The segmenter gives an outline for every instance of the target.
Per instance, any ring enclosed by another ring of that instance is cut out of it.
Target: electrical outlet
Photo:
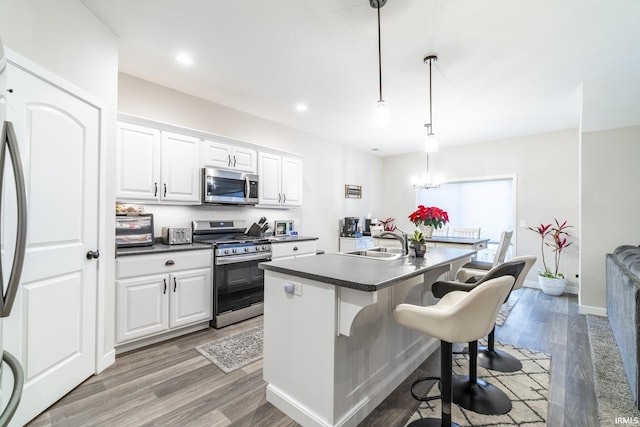
[[[302,285],[298,283],[295,283],[294,286],[294,295],[301,296],[302,296]]]

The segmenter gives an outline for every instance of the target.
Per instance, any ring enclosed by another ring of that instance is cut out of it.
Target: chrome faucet
[[[402,247],[403,255],[408,255],[408,237],[406,233],[402,231],[401,230],[402,235],[400,235],[396,233],[388,231],[384,231],[374,236],[372,236],[377,238],[380,237],[388,236],[392,237],[401,242]]]

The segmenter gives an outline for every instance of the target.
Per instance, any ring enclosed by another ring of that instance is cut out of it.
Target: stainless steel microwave
[[[258,203],[258,175],[229,170],[210,168],[203,168],[202,173],[202,204],[223,204],[246,205],[254,205]]]

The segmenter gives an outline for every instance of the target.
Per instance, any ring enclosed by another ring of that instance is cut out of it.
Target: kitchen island
[[[356,426],[377,406],[439,346],[437,340],[399,326],[393,318],[393,309],[402,302],[423,305],[432,305],[431,284],[451,269],[451,265],[467,261],[475,254],[474,250],[430,248],[424,259],[404,257],[394,260],[384,260],[341,254],[327,254],[319,256],[261,263],[259,267],[265,270],[264,321],[264,348],[263,371],[267,384],[266,399],[303,426]]]

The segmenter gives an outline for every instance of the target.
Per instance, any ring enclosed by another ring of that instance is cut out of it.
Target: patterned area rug
[[[234,371],[262,358],[263,352],[263,327],[259,326],[243,332],[233,335],[196,347],[196,350],[226,373]]]
[[[514,294],[512,293],[507,301],[503,304],[499,313],[496,320],[496,326],[502,326],[507,318],[511,311],[518,301],[520,297],[518,294]]]
[[[503,390],[512,401],[512,409],[508,414],[494,416],[478,414],[461,408],[456,405],[452,405],[452,420],[462,426],[514,426],[545,427],[547,418],[551,359],[550,355],[496,342],[496,348],[501,349],[518,358],[523,363],[523,369],[517,372],[507,373],[487,370],[478,366],[478,377],[483,379]],[[422,402],[415,413],[409,420],[406,425],[421,418],[440,418],[440,399],[427,402]],[[468,356],[457,355],[453,364],[454,373],[468,375]],[[434,396],[440,394],[439,389],[436,385],[429,390],[428,396]]]
[[[616,341],[607,318],[588,315],[587,320],[596,393],[598,405],[598,412],[601,426],[612,426],[626,423],[637,425],[640,418],[640,411],[635,409],[632,394]]]

